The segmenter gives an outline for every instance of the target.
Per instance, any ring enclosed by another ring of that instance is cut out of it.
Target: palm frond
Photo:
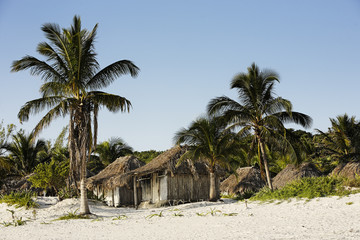
[[[61,75],[52,67],[45,62],[41,61],[34,57],[28,56],[26,56],[21,59],[13,62],[11,67],[11,71],[14,72],[18,72],[18,71],[30,69],[30,73],[33,75],[41,75],[41,78],[45,81],[64,81]]]
[[[69,114],[71,103],[76,100],[74,99],[68,99],[61,101],[59,104],[54,107],[48,112],[46,114],[39,122],[35,127],[33,131],[34,136],[36,136],[45,128],[50,125],[51,122],[58,117],[61,116],[63,117]]]
[[[106,67],[100,71],[93,77],[89,81],[86,86],[88,88],[93,90],[98,89],[100,89],[106,87],[110,84],[117,78],[121,76],[126,74],[130,74],[132,77],[136,77],[139,71],[139,68],[129,60],[120,60]]]
[[[42,111],[47,108],[50,108],[63,101],[63,97],[60,97],[57,96],[53,97],[46,97],[33,100],[28,102],[23,106],[21,108],[18,114],[18,119],[19,117],[20,122],[29,120],[28,119],[30,114],[36,114]]]
[[[107,93],[98,91],[93,91],[88,93],[89,99],[95,104],[96,104],[100,107],[102,106],[107,108],[108,110],[112,112],[116,112],[120,110],[122,112],[128,111],[129,113],[131,106],[132,108],[131,102],[125,98],[117,95]]]

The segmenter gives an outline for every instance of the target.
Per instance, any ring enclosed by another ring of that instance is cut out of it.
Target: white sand
[[[244,202],[237,203],[228,201],[215,203],[205,202],[187,204],[171,207],[137,210],[130,208],[114,208],[91,202],[90,207],[92,212],[98,216],[98,220],[89,219],[81,220],[53,221],[55,219],[79,208],[78,199],[68,199],[58,203],[55,198],[38,198],[41,206],[36,212],[36,220],[33,219],[33,210],[16,209],[0,203],[0,222],[12,222],[11,213],[5,209],[15,210],[15,216],[28,220],[26,225],[16,227],[12,226],[6,227],[0,225],[0,239],[139,239],[360,239],[360,194],[342,198],[336,197],[315,199],[308,202],[304,200],[293,200],[289,202],[278,202],[261,204],[254,202],[250,202],[247,209]],[[197,213],[206,213],[212,209],[221,210],[214,217],[210,214],[198,217]],[[145,218],[149,215],[163,211],[163,217]],[[129,218],[123,220],[112,220],[119,215],[125,215]],[[183,217],[174,216],[174,209],[179,209]],[[237,216],[224,216],[224,213],[237,213]]]

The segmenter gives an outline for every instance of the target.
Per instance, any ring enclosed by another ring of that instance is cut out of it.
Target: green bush
[[[352,193],[352,191],[344,187],[345,180],[340,178],[325,176],[321,177],[313,177],[303,178],[292,182],[283,187],[283,188],[272,191],[268,188],[264,188],[260,191],[254,196],[249,199],[252,200],[267,201],[276,199],[279,200],[285,200],[291,198],[305,198],[310,199],[318,197],[335,196],[343,196]]]
[[[29,191],[25,191],[21,192],[12,192],[9,194],[0,196],[0,203],[5,203],[11,206],[11,205],[15,205],[16,208],[25,207],[26,209],[39,207],[38,206],[38,205],[34,200],[33,198],[36,198],[36,193]]]
[[[29,180],[33,185],[35,187],[44,189],[44,190],[53,188],[55,191],[58,196],[58,193],[60,188],[65,186],[65,180],[68,174],[68,170],[66,161],[61,162],[59,163],[54,160],[53,159],[50,163],[46,163],[38,164],[36,167],[34,173],[36,174],[29,178]]]

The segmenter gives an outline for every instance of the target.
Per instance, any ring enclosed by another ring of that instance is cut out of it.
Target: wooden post
[[[136,210],[138,207],[137,191],[137,184],[136,175],[134,175],[133,180],[134,197],[134,206]]]

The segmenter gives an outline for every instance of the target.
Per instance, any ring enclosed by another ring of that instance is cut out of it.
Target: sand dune
[[[335,197],[313,199],[309,201],[293,199],[289,202],[278,202],[261,204],[257,202],[249,202],[246,207],[244,202],[225,201],[216,203],[204,202],[185,204],[176,206],[153,209],[114,208],[105,206],[100,203],[90,202],[91,211],[96,215],[96,219],[57,221],[53,220],[79,208],[79,203],[77,199],[68,199],[58,203],[55,198],[37,198],[41,208],[36,210],[36,215],[32,210],[16,209],[0,203],[0,222],[12,222],[11,213],[5,209],[15,210],[15,216],[21,217],[27,221],[26,225],[16,227],[12,226],[6,227],[0,225],[0,239],[135,239],[360,239],[360,193],[343,198]],[[113,220],[120,215],[124,215],[128,218],[122,220]],[[163,217],[154,216],[150,218],[151,214],[159,214],[162,210]],[[225,216],[235,212],[237,216]],[[214,216],[209,212],[213,211]],[[176,214],[184,216],[174,216]]]

